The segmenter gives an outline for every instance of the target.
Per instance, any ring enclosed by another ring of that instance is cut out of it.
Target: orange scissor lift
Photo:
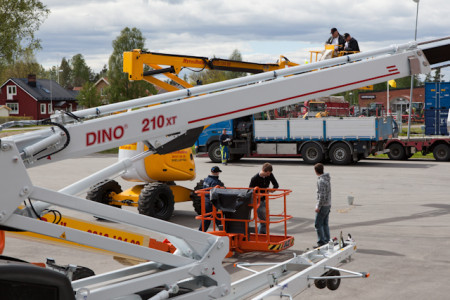
[[[287,234],[287,221],[293,217],[286,214],[286,199],[292,190],[280,189],[240,188],[225,188],[217,186],[218,187],[202,189],[195,192],[201,196],[201,214],[195,218],[201,220],[204,229],[204,221],[209,220],[213,223],[213,231],[208,233],[219,236],[228,236],[230,243],[228,257],[232,256],[235,252],[240,253],[253,251],[270,252],[278,252],[288,248],[294,245],[294,237]],[[219,196],[218,200],[213,193],[220,193],[224,191],[228,191],[230,196],[234,194],[236,202],[241,202],[240,207],[236,207],[234,213],[232,208],[224,208]],[[274,235],[270,233],[270,224],[284,224],[284,234],[278,235]],[[273,214],[270,213],[270,203],[277,200],[282,202],[282,212]],[[265,198],[266,214],[266,220],[259,219],[256,211]],[[205,200],[206,195],[210,196],[212,203],[212,212],[208,213],[205,210]],[[256,229],[260,223],[266,223],[266,234],[261,234],[256,230],[252,230],[251,225]],[[243,201],[241,195],[247,194],[247,201]],[[221,228],[216,225],[216,220],[221,223]],[[253,209],[253,217],[250,216]]]

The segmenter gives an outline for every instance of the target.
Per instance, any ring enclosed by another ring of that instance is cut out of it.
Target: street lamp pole
[[[411,79],[410,96],[409,110],[408,121],[408,128],[407,135],[408,141],[410,138],[411,124],[412,104],[413,95],[414,83],[414,75],[411,75]],[[413,0],[417,5],[416,14],[415,33],[415,42],[417,39],[417,34],[418,20],[419,4],[420,0]]]

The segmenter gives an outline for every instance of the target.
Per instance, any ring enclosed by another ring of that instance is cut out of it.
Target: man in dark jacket
[[[349,33],[345,33],[344,35],[345,43],[344,50],[347,51],[355,51],[359,52],[360,51],[359,46],[357,40],[352,37],[351,36]]]
[[[219,176],[220,172],[222,172],[219,167],[215,166],[211,168],[211,174],[206,177],[203,182],[203,188],[207,188],[219,186],[223,187],[224,186],[223,181],[219,180]],[[212,212],[212,205],[209,194],[208,194],[206,195],[205,196],[205,213],[209,213]],[[209,220],[205,220],[200,224],[199,231],[207,231],[210,225],[211,221]],[[216,219],[216,224],[218,227],[221,223],[217,220]]]
[[[221,156],[222,164],[226,165],[229,159],[230,154],[229,153],[229,144],[231,141],[231,139],[227,133],[226,129],[224,129],[223,128],[222,133],[219,137],[220,144]]]
[[[315,226],[317,233],[318,239],[317,246],[322,246],[330,241],[330,235],[328,223],[329,216],[331,205],[331,191],[330,176],[328,173],[324,173],[324,168],[323,164],[319,163],[314,166],[315,173],[318,177],[317,186],[317,201],[315,209],[316,215],[315,222]]]
[[[344,48],[345,40],[343,36],[339,34],[338,30],[336,28],[332,28],[331,30],[331,34],[330,38],[326,41],[326,44],[335,45],[335,51],[340,51],[344,50]]]
[[[269,163],[265,163],[262,167],[261,171],[256,174],[256,175],[252,177],[249,186],[251,188],[258,187],[261,189],[269,188],[271,182],[274,189],[277,189],[279,186],[272,172],[274,167]],[[265,202],[266,198],[262,197],[260,203],[260,205],[257,210],[257,215],[259,220],[266,221],[266,206]],[[260,223],[258,226],[258,233],[262,234],[266,234],[266,223]]]

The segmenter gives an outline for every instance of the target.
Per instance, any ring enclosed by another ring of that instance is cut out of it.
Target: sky
[[[245,61],[264,63],[273,63],[282,55],[295,62],[302,63],[309,58],[309,50],[321,50],[330,33],[330,28],[335,27],[343,34],[347,32],[357,39],[362,52],[414,40],[414,34],[417,4],[412,0],[342,0],[338,1],[324,0],[177,0],[106,0],[100,1],[78,0],[40,0],[52,11],[37,33],[37,37],[41,39],[43,49],[37,53],[37,60],[47,68],[58,65],[63,57],[70,58],[77,53],[81,53],[90,67],[98,73],[107,62],[112,52],[112,42],[124,27],[135,27],[141,30],[146,40],[145,45],[148,51],[176,54],[227,58],[235,48],[241,52]],[[422,0],[419,4],[419,10],[417,40],[421,41],[450,35],[450,0]],[[450,80],[450,68],[445,68],[445,80]]]

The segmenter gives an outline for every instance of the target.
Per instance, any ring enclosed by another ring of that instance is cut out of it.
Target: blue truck
[[[203,131],[196,143],[197,152],[206,152],[211,160],[216,163],[221,162],[219,142],[219,136],[224,128],[232,138],[232,144],[230,148],[230,161],[236,161],[243,157],[302,157],[305,162],[311,164],[325,161],[329,161],[335,164],[348,164],[355,162],[372,154],[383,152],[386,141],[396,136],[395,123],[391,117],[335,118],[337,117],[304,119],[300,118],[274,118],[274,114],[271,111],[241,118],[212,124]]]

